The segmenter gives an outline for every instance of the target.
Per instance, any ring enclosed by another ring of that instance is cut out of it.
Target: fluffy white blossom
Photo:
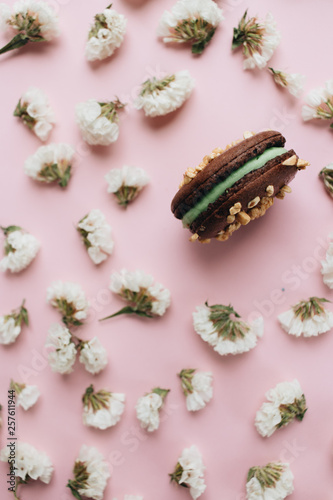
[[[274,462],[276,463],[270,463],[263,467],[254,467],[250,469],[246,486],[247,498],[249,500],[283,500],[294,491],[293,482],[294,477],[291,471],[288,463]]]
[[[47,183],[57,182],[62,187],[66,187],[70,178],[73,158],[75,151],[69,144],[59,143],[61,144],[52,144],[40,147],[35,154],[29,157],[25,162],[24,170],[26,174],[36,181]]]
[[[28,91],[23,94],[18,103],[13,115],[19,117],[28,128],[33,131],[38,138],[42,141],[46,141],[52,129],[55,119],[54,114],[48,102],[48,100],[44,93],[38,88],[31,87]]]
[[[30,42],[35,42],[50,41],[54,38],[59,35],[58,19],[54,11],[49,4],[41,0],[20,0],[13,5],[12,11],[4,4],[0,4],[0,31],[10,27],[16,36],[4,47],[0,50],[0,54],[19,48]]]
[[[47,302],[57,309],[62,315],[62,320],[67,326],[72,324],[77,326],[82,324],[82,320],[86,320],[88,311],[89,304],[83,291],[77,283],[56,281],[51,284],[51,285],[47,290]]]
[[[302,421],[307,410],[305,397],[298,381],[296,379],[291,382],[284,382],[277,384],[275,388],[269,390],[265,395],[268,402],[263,403],[263,404],[256,414],[255,423],[257,431],[264,437],[269,437],[279,428],[287,425],[295,418],[300,421]]]
[[[197,411],[203,409],[213,396],[213,388],[212,386],[213,376],[211,372],[197,372],[193,369],[185,369],[180,372],[179,376],[181,380],[183,391],[186,397],[186,403],[188,411]]]
[[[26,300],[23,300],[21,306],[15,309],[8,314],[0,316],[0,344],[7,345],[15,342],[17,338],[21,332],[22,323],[28,326],[29,322],[28,312],[24,305]]]
[[[241,46],[243,47],[244,62],[243,65],[244,69],[253,69],[256,67],[263,69],[271,58],[275,50],[280,43],[281,35],[276,28],[276,23],[272,14],[270,13],[267,14],[265,20],[259,20],[255,17],[247,19],[247,10],[241,20],[237,28],[234,28],[234,34],[233,38],[232,49],[235,49]]]
[[[71,490],[76,499],[80,495],[86,498],[97,500],[103,500],[105,490],[110,474],[109,467],[102,454],[100,454],[96,448],[83,445],[80,450],[79,455],[75,462],[73,471],[74,475],[74,480],[69,480],[67,485]]]
[[[220,355],[234,354],[238,354],[249,351],[256,346],[258,338],[262,337],[264,328],[264,322],[262,317],[255,319],[252,324],[248,324],[238,318],[240,317],[231,306],[218,305],[210,306],[206,304],[203,306],[197,306],[196,310],[193,314],[193,322],[195,331],[199,334],[201,338],[214,348]]]
[[[191,44],[193,53],[198,54],[202,53],[205,47],[210,41],[213,36],[218,25],[224,19],[222,9],[212,0],[178,0],[170,11],[164,11],[157,30],[157,35],[163,38],[163,42],[168,43],[187,43]]]
[[[28,410],[30,408],[35,405],[40,395],[40,392],[37,386],[33,385],[20,384],[13,381],[11,381],[10,389],[15,391],[16,398],[16,402],[17,406],[21,406],[24,410]]]
[[[15,475],[23,481],[27,481],[30,479],[35,480],[39,480],[46,484],[50,482],[54,468],[50,459],[45,453],[39,451],[29,444],[20,441],[16,441],[15,448],[15,467],[16,465]],[[4,462],[8,461],[10,454],[10,448],[7,446],[0,451],[0,460]]]
[[[21,271],[28,267],[35,258],[40,248],[40,242],[32,235],[28,233],[18,226],[10,226],[6,228],[2,228],[5,236],[4,246],[5,256],[0,262],[0,271],[4,272],[8,270],[13,273],[16,273]]]
[[[115,425],[119,422],[125,407],[125,394],[119,393],[113,393],[103,389],[95,393],[93,386],[91,385],[86,391],[82,399],[83,403],[83,412],[82,416],[84,425],[94,427],[103,430]]]
[[[141,316],[148,317],[163,316],[170,304],[170,294],[169,290],[164,288],[160,283],[154,283],[153,277],[144,273],[139,270],[131,272],[124,269],[119,272],[114,272],[111,276],[111,282],[110,287],[111,291],[119,295],[129,304],[116,313],[103,319],[107,319],[122,314],[135,314]]]
[[[305,99],[306,103],[302,109],[302,117],[304,121],[308,121],[314,119],[322,119],[333,120],[333,79],[325,82],[325,87],[321,87],[311,90],[307,95]]]
[[[88,100],[88,101],[77,104],[76,109],[76,120],[81,132],[83,139],[90,145],[101,145],[105,146],[109,145],[117,140],[119,135],[118,116],[117,110],[121,109],[125,106],[118,100],[111,102],[99,102],[93,99]]]
[[[308,337],[317,336],[330,330],[333,328],[333,313],[325,309],[322,303],[329,302],[325,299],[316,297],[310,297],[309,300],[300,302],[287,311],[279,315],[278,319],[283,329],[288,333],[297,337],[301,336]]]
[[[322,267],[321,272],[323,276],[323,282],[331,289],[333,289],[333,233],[331,233],[330,236],[330,241],[328,249],[326,253],[326,258],[321,263]]]
[[[169,390],[156,388],[149,393],[139,398],[136,405],[136,414],[142,428],[146,429],[147,431],[152,432],[158,429],[160,421],[159,414]]]
[[[271,72],[273,76],[275,82],[279,85],[287,89],[293,96],[298,97],[303,92],[303,88],[306,76],[296,73],[287,73],[279,70],[275,70],[272,68],[268,68]]]
[[[95,337],[91,340],[86,342],[80,342],[80,352],[79,361],[84,364],[85,368],[89,373],[96,374],[103,370],[107,366],[108,362],[108,358],[106,349],[102,345],[97,337]]]
[[[178,462],[174,471],[171,475],[171,481],[174,481],[181,485],[188,487],[192,498],[195,500],[205,491],[206,487],[204,480],[204,473],[205,467],[200,453],[196,446],[192,446],[183,450],[182,454],[178,460]]]
[[[119,204],[126,207],[139,193],[148,183],[150,179],[147,174],[143,169],[133,166],[124,165],[120,170],[115,168],[109,171],[105,176],[108,186],[107,192],[115,195]]]
[[[126,30],[127,19],[112,8],[112,4],[101,13],[95,16],[95,22],[89,33],[88,40],[86,46],[86,56],[89,61],[102,60],[112,55],[117,48],[119,48],[123,41]]]
[[[99,209],[93,209],[84,217],[80,220],[77,226],[77,230],[81,235],[85,246],[91,259],[95,264],[99,264],[107,259],[108,255],[111,255],[113,250],[114,244],[111,233],[111,227],[106,221],[104,214]]]
[[[62,374],[70,374],[73,370],[73,366],[76,360],[77,351],[75,343],[72,340],[72,336],[68,329],[64,326],[59,324],[53,324],[50,328],[48,337],[45,346],[49,351],[48,356],[48,361],[50,366],[53,371]]]
[[[161,79],[153,78],[146,81],[142,84],[141,91],[134,104],[137,109],[143,109],[146,116],[155,117],[165,115],[181,107],[190,96],[194,87],[194,81],[187,69],[167,76]]]

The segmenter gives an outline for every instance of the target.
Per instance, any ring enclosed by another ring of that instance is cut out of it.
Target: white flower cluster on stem
[[[33,385],[20,384],[12,380],[10,384],[10,390],[15,390],[16,402],[17,406],[21,406],[24,410],[28,410],[30,408],[35,405],[40,396],[40,392],[37,386]]]
[[[325,308],[323,304],[329,301],[324,298],[311,297],[307,300],[301,301],[287,311],[279,315],[278,319],[283,329],[288,333],[297,337],[303,336],[306,337],[310,337],[317,336],[330,330],[333,328],[333,313]]]
[[[4,247],[5,257],[0,262],[0,271],[4,272],[8,270],[13,273],[20,272],[29,266],[35,258],[40,248],[40,243],[34,236],[28,233],[19,226],[10,226],[1,228],[5,236]]]
[[[77,326],[81,325],[83,320],[87,319],[89,304],[84,293],[79,284],[68,282],[56,281],[51,284],[47,291],[47,301],[61,313],[63,322],[67,325],[73,325]]]
[[[28,176],[37,181],[44,183],[52,183],[57,182],[62,187],[66,187],[69,181],[71,174],[71,170],[73,159],[75,152],[73,148],[67,144],[61,143],[59,144],[52,144],[40,147],[35,154],[29,157],[25,162],[24,170]]]
[[[89,256],[93,262],[97,265],[106,260],[109,255],[111,255],[114,247],[114,243],[112,238],[110,225],[108,224],[104,215],[99,209],[92,209],[86,216],[81,219],[77,225],[77,229],[81,236]]]
[[[291,471],[288,463],[272,462],[263,467],[256,466],[251,468],[249,471],[246,485],[247,499],[250,500],[283,500],[294,491],[293,482],[294,477]]]
[[[152,432],[158,429],[160,421],[159,413],[162,408],[165,399],[170,390],[167,389],[155,388],[149,393],[141,397],[138,401],[136,405],[136,411],[137,417],[140,423],[142,428],[146,429],[148,432]]]
[[[183,391],[186,398],[186,404],[188,411],[197,411],[203,409],[213,396],[213,389],[212,384],[213,380],[213,376],[211,372],[198,372],[194,369],[184,369],[179,374],[181,381]]]
[[[148,183],[150,179],[147,174],[143,169],[133,166],[124,165],[120,170],[115,168],[109,171],[105,176],[108,186],[107,193],[113,193],[117,199],[118,203],[122,206],[127,207],[128,204],[136,198],[139,193]]]
[[[206,488],[204,480],[204,473],[205,467],[203,463],[201,455],[197,447],[193,445],[189,448],[184,449],[172,474],[170,474],[171,480],[179,484],[188,488],[193,499],[195,500],[200,497]]]
[[[39,88],[31,87],[28,91],[23,94],[15,108],[14,115],[20,118],[27,127],[34,132],[37,137],[42,141],[46,141],[50,133],[55,122],[54,114],[45,95]]]
[[[0,316],[0,344],[7,345],[15,342],[17,338],[21,332],[22,324],[28,325],[29,321],[28,312],[24,305],[25,301],[24,299],[20,307],[12,311],[8,314]]]
[[[91,386],[87,388],[82,398],[83,404],[83,412],[82,417],[84,425],[97,428],[103,430],[116,425],[120,420],[125,408],[125,394],[119,393],[114,393],[104,389],[95,392],[92,384]]]
[[[123,41],[126,30],[127,19],[112,8],[112,4],[103,11],[103,12],[96,15],[95,18],[95,22],[90,31],[88,36],[88,40],[86,46],[86,56],[88,61],[102,60],[111,56],[117,48],[119,48]]]

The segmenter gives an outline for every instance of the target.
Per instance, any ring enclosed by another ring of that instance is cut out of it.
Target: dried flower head
[[[5,236],[4,247],[5,257],[0,262],[0,271],[4,272],[8,270],[13,273],[20,272],[29,266],[35,258],[40,248],[40,244],[38,240],[19,226],[12,225],[7,227],[1,227],[2,230]]]
[[[52,144],[40,147],[35,154],[31,156],[26,160],[24,169],[26,174],[35,180],[44,183],[56,183],[63,188],[67,186],[71,176],[71,171],[73,159],[75,152],[71,145],[61,143],[59,144]]]
[[[192,446],[189,448],[184,449],[177,463],[173,473],[169,474],[171,480],[182,486],[189,488],[190,493],[193,499],[195,500],[204,493],[206,486],[204,480],[204,473],[205,467],[200,453],[196,446]]]
[[[166,397],[170,391],[169,389],[162,389],[156,386],[151,392],[146,394],[139,399],[136,405],[136,409],[137,417],[140,423],[142,428],[146,429],[148,432],[152,432],[158,429],[160,421],[159,417],[159,413],[162,408],[164,401]]]
[[[301,336],[308,337],[317,336],[328,331],[333,328],[333,313],[325,309],[324,304],[329,302],[326,298],[311,297],[307,300],[301,301],[294,306],[289,310],[283,313],[278,316],[279,321],[283,329],[288,333],[297,337]]]
[[[306,103],[302,109],[302,117],[304,121],[308,121],[314,119],[333,120],[333,80],[325,81],[325,87],[321,87],[314,89],[307,95],[305,99]],[[330,127],[333,127],[333,123],[331,123]]]
[[[180,378],[183,391],[186,398],[186,403],[188,411],[197,411],[203,409],[213,396],[213,390],[212,385],[213,377],[211,372],[198,372],[194,369],[183,369],[178,375]]]
[[[288,90],[293,96],[298,97],[303,91],[303,87],[305,80],[306,76],[296,73],[287,73],[279,70],[275,70],[271,67],[267,68],[273,76],[274,81],[279,85]]]
[[[0,344],[7,345],[15,342],[17,338],[21,332],[22,324],[29,325],[28,312],[25,306],[25,300],[23,300],[21,306],[14,310],[10,313],[6,315],[0,317]]]
[[[272,462],[263,467],[257,466],[250,468],[247,478],[246,491],[248,500],[255,500],[269,498],[283,500],[294,491],[293,482],[294,478],[288,463]]]
[[[77,326],[81,325],[83,320],[87,318],[89,304],[81,287],[77,283],[56,281],[47,289],[47,301],[61,313],[62,319],[66,326],[72,325]]]
[[[21,406],[24,410],[28,410],[30,408],[35,405],[40,395],[38,387],[34,385],[21,384],[11,379],[10,386],[10,390],[15,392],[17,406]]]
[[[94,427],[103,430],[115,425],[119,422],[125,407],[125,395],[120,393],[113,393],[107,390],[103,389],[95,392],[93,385],[90,385],[86,390],[82,398],[83,406],[83,414],[82,416],[84,425]]]
[[[117,199],[119,205],[125,207],[136,198],[142,189],[147,185],[150,180],[146,172],[142,169],[137,167],[124,165],[121,169],[111,169],[105,176],[108,186],[107,193],[113,193]]]
[[[110,225],[108,224],[104,215],[99,209],[92,209],[86,216],[81,219],[77,225],[77,230],[80,234],[89,256],[95,264],[99,264],[107,259],[108,256],[112,254],[114,243],[112,238]]]
[[[95,21],[89,32],[88,39],[86,46],[86,56],[88,61],[102,60],[112,55],[117,48],[119,48],[123,41],[126,30],[127,21],[125,17],[113,9],[111,4],[101,13],[95,15]]]
[[[21,97],[14,111],[14,116],[19,117],[27,127],[34,132],[37,137],[42,141],[46,141],[52,129],[55,122],[55,118],[46,96],[39,88],[31,87]]]

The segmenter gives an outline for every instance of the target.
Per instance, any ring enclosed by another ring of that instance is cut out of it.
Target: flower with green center
[[[0,50],[0,54],[19,48],[30,42],[40,42],[49,41],[59,35],[58,19],[53,9],[46,2],[39,0],[27,0],[18,2],[13,5],[13,12],[7,7],[2,8],[0,13],[1,21],[4,26],[9,27],[16,33],[12,40]]]
[[[22,325],[23,323],[28,326],[29,322],[28,313],[27,309],[25,307],[25,300],[23,300],[21,306],[14,310],[9,314],[0,317],[0,344],[7,345],[15,342],[17,338],[21,332]]]
[[[305,98],[306,102],[302,109],[302,117],[304,121],[308,121],[314,119],[333,120],[333,79],[325,82],[325,87],[321,87],[311,90]],[[330,127],[333,127],[333,123],[331,123]]]
[[[328,165],[320,171],[319,176],[322,180],[327,191],[332,198],[333,196],[333,163],[331,163]]]
[[[333,328],[333,313],[325,308],[323,304],[331,302],[325,298],[311,297],[307,300],[301,301],[287,311],[279,315],[278,319],[283,329],[288,333],[297,337],[303,336],[308,337],[317,336],[330,330]]]
[[[214,348],[220,355],[235,354],[246,352],[255,347],[257,343],[257,339],[263,335],[263,318],[259,317],[250,324],[241,320],[239,315],[232,306],[218,305],[209,306],[207,301],[204,306],[198,306],[196,310],[193,314],[193,322],[195,331],[199,334],[201,338]]]
[[[300,74],[294,73],[287,73],[279,70],[275,70],[271,67],[267,68],[273,76],[275,83],[287,89],[290,93],[298,98],[303,91],[303,87],[305,79],[305,76]]]
[[[253,69],[256,67],[263,69],[272,56],[280,41],[281,35],[276,29],[276,23],[271,13],[268,13],[265,20],[258,20],[256,17],[248,18],[246,10],[237,28],[234,28],[232,47],[232,51],[242,46],[243,50],[244,61],[243,65],[244,69]]]
[[[73,159],[75,152],[71,146],[67,144],[62,143],[60,144],[52,144],[40,147],[35,154],[31,156],[26,160],[24,169],[26,174],[34,180],[44,183],[56,183],[63,188],[67,186],[71,176],[71,171]]]
[[[213,377],[211,372],[198,372],[194,369],[183,369],[178,375],[181,381],[182,388],[185,396],[186,396],[186,403],[188,411],[197,411],[203,409],[213,396],[213,392],[212,383]]]
[[[89,304],[82,289],[78,284],[70,282],[64,282],[58,281],[51,284],[51,285],[47,290],[47,302],[48,302],[59,311],[62,316],[62,320],[66,326],[72,325],[74,326],[78,326],[82,325],[82,320],[87,319]]]
[[[165,11],[160,21],[157,33],[162,38],[165,43],[187,43],[191,45],[193,54],[201,54],[214,35],[217,27],[223,18],[222,11],[213,0],[179,0],[172,8],[171,12]]]
[[[81,219],[77,225],[77,230],[81,236],[89,256],[93,262],[97,265],[106,260],[108,256],[112,254],[114,243],[112,237],[110,224],[109,226],[104,215],[99,209],[92,209],[86,216]]]
[[[189,448],[184,449],[180,457],[179,458],[173,473],[169,474],[171,482],[175,482],[181,486],[188,488],[193,499],[195,500],[204,493],[206,486],[204,480],[204,473],[205,467],[202,460],[201,454],[196,446],[192,446]]]
[[[37,401],[40,395],[39,390],[37,386],[22,384],[18,383],[11,379],[10,388],[11,390],[15,391],[16,400],[17,406],[21,406],[25,410],[27,410],[33,406]]]
[[[125,395],[120,393],[113,393],[104,389],[95,392],[92,384],[86,390],[82,398],[83,406],[83,414],[82,416],[84,425],[94,427],[103,430],[115,425],[119,422],[125,407]]]
[[[115,195],[119,205],[126,208],[138,195],[143,188],[147,185],[150,179],[147,174],[143,169],[133,166],[124,165],[121,170],[115,168],[109,171],[105,176],[108,186],[107,192]]]
[[[272,462],[263,467],[257,466],[250,468],[248,474],[246,488],[248,500],[256,500],[259,498],[265,498],[265,492],[271,498],[277,498],[280,500],[284,499],[293,492],[293,476],[288,463]]]
[[[14,112],[14,116],[19,118],[28,129],[34,132],[37,137],[42,141],[46,141],[52,129],[55,122],[55,118],[54,113],[49,104],[48,99],[44,92],[38,88],[34,87],[30,87],[22,96],[19,100]]]

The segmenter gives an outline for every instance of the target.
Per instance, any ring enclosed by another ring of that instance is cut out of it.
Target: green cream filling
[[[261,168],[270,160],[288,151],[281,147],[273,147],[268,149],[262,154],[248,161],[237,170],[233,172],[224,180],[218,184],[206,195],[191,209],[186,213],[182,220],[184,227],[189,227],[198,216],[208,208],[209,204],[213,203],[237,182],[246,175],[256,170]]]

